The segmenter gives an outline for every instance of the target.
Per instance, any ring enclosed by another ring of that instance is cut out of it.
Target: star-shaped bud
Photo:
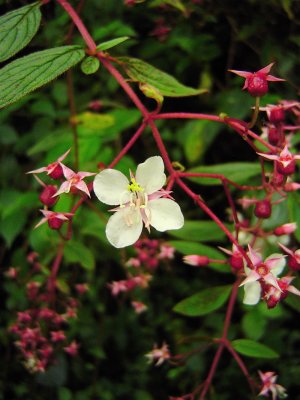
[[[299,160],[300,159],[300,155],[295,155],[291,153],[288,149],[288,148],[287,144],[282,150],[279,155],[270,154],[258,153],[257,154],[267,159],[272,160],[276,162],[278,172],[284,175],[289,175],[295,172],[295,160]]]
[[[60,179],[63,175],[63,166],[61,163],[67,156],[69,153],[71,149],[68,150],[68,151],[61,156],[54,162],[44,167],[31,171],[30,171],[26,173],[31,173],[35,174],[45,172],[52,178],[55,179]]]
[[[280,385],[275,383],[278,377],[275,373],[276,372],[264,372],[264,373],[258,370],[260,378],[262,382],[263,386],[259,394],[259,396],[263,396],[268,397],[269,394],[273,395],[272,396],[272,400],[282,399],[287,397],[286,390],[283,386]]]
[[[300,249],[293,251],[289,249],[285,246],[280,243],[278,243],[281,248],[283,249],[286,254],[288,254],[288,265],[291,269],[295,271],[299,271],[300,269]]]
[[[90,197],[90,193],[88,188],[86,184],[83,180],[86,176],[87,177],[96,175],[96,173],[84,172],[78,172],[76,173],[72,170],[64,165],[61,164],[63,172],[63,174],[66,179],[66,181],[62,183],[62,184],[54,196],[57,196],[63,193],[68,193],[71,191],[77,192],[77,190],[84,192],[88,197]]]
[[[60,229],[63,223],[69,220],[74,214],[70,213],[64,213],[56,212],[45,210],[40,210],[44,216],[41,220],[35,227],[36,228],[43,224],[47,222],[50,228],[56,230]]]
[[[148,353],[145,355],[148,359],[150,363],[153,362],[155,362],[155,366],[159,366],[160,365],[165,361],[170,359],[171,355],[169,351],[168,345],[164,342],[161,348],[158,348],[155,344],[153,350]]]
[[[268,92],[268,81],[285,81],[285,79],[278,78],[274,76],[269,74],[270,71],[274,63],[272,63],[256,72],[252,72],[235,70],[228,70],[234,73],[244,78],[245,78],[245,83],[243,87],[243,90],[247,89],[250,95],[256,97],[261,97]]]

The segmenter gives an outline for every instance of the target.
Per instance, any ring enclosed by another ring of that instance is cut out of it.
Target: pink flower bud
[[[274,233],[276,236],[287,235],[293,233],[297,228],[297,224],[295,223],[288,223],[274,229]]]
[[[49,173],[49,175],[51,178],[56,180],[62,178],[63,176],[63,170],[60,164],[57,164],[55,168]]]
[[[55,218],[52,218],[48,219],[48,224],[51,229],[56,230],[60,229],[62,225],[65,221],[61,219],[57,218],[53,217]]]
[[[274,107],[270,110],[269,115],[269,119],[271,123],[277,124],[285,121],[285,111],[282,106],[277,106],[279,107]]]
[[[285,175],[280,174],[278,171],[274,171],[273,178],[272,176],[272,181],[273,185],[278,186],[282,186],[286,179]]]
[[[248,85],[247,89],[250,95],[254,97],[261,97],[265,95],[268,91],[268,85],[267,78],[265,74],[253,73],[248,79]]]
[[[63,331],[52,331],[51,334],[51,341],[54,342],[64,341],[66,338],[66,337]]]
[[[200,266],[206,266],[208,265],[210,260],[209,259],[207,256],[193,255],[188,255],[183,257],[183,260],[186,264],[197,267]]]
[[[244,269],[243,256],[239,253],[233,253],[229,260],[230,266],[235,270],[241,270],[243,267]]]
[[[255,216],[258,218],[268,218],[271,216],[272,208],[271,203],[270,201],[265,199],[266,200],[258,201],[256,204],[254,211]]]
[[[277,171],[281,174],[286,176],[289,175],[293,174],[295,171],[295,169],[296,165],[294,160],[293,159],[286,165],[283,164],[283,163],[276,161],[275,161],[277,169]]]
[[[268,132],[268,139],[269,143],[275,146],[279,143],[280,138],[280,134],[279,130],[275,127],[269,127]]]
[[[57,202],[58,198],[59,197],[53,197],[54,195],[57,191],[57,187],[53,185],[48,185],[46,186],[45,186],[39,197],[40,201],[45,205],[49,207],[51,207]]]

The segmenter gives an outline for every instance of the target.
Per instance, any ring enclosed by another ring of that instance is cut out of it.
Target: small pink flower
[[[132,301],[131,304],[137,314],[139,314],[147,310],[148,307],[143,303],[138,301]]]
[[[83,192],[89,196],[90,198],[90,193],[88,188],[86,184],[83,180],[85,177],[92,176],[96,175],[96,173],[85,172],[81,172],[75,173],[74,171],[67,167],[62,164],[61,164],[63,172],[63,174],[66,179],[66,181],[62,183],[62,184],[54,196],[57,196],[63,193],[69,193],[71,189],[79,190]]]
[[[34,173],[34,174],[38,173],[47,172],[47,175],[54,179],[58,179],[62,177],[63,175],[62,165],[61,162],[66,158],[69,153],[71,149],[68,150],[68,151],[61,156],[54,162],[45,167],[40,168],[32,171],[26,172],[29,173]]]
[[[53,342],[57,342],[64,341],[66,338],[65,333],[62,331],[52,331],[51,334],[51,341]]]
[[[163,259],[172,259],[174,258],[175,248],[169,245],[161,245],[160,249],[160,253],[158,254],[158,258]]]
[[[146,354],[145,356],[148,358],[149,362],[149,363],[154,362],[155,362],[155,366],[159,366],[160,365],[165,361],[170,359],[171,355],[169,351],[168,345],[164,342],[161,348],[158,348],[156,344],[154,346],[153,350]]]
[[[183,257],[184,264],[185,263],[189,265],[197,267],[200,266],[207,266],[209,263],[209,259],[207,256],[195,255],[187,255]]]
[[[70,355],[71,356],[76,356],[78,353],[79,345],[75,340],[71,342],[68,346],[64,347],[64,351]]]
[[[276,372],[264,372],[258,371],[259,373],[260,378],[262,382],[263,386],[259,394],[259,395],[267,397],[270,393],[272,396],[272,400],[276,400],[278,398],[282,398],[280,399],[287,397],[286,390],[283,386],[280,385],[275,383],[278,377],[275,373]]]
[[[264,95],[268,92],[268,81],[285,81],[284,79],[278,78],[269,74],[270,71],[274,63],[272,63],[256,72],[252,73],[252,72],[233,70],[228,70],[246,79],[242,90],[247,89],[250,95],[256,97],[260,97]]]
[[[70,213],[62,213],[45,210],[39,210],[43,213],[44,217],[35,227],[36,228],[43,224],[43,223],[48,222],[49,227],[52,229],[60,229],[60,228],[64,222],[69,220],[74,214]]]

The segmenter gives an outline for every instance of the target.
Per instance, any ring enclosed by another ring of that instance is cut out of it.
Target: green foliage
[[[238,339],[231,342],[232,347],[239,353],[243,355],[245,355],[249,357],[260,358],[272,359],[280,357],[279,356],[279,354],[267,346],[249,339]]]
[[[10,12],[0,18],[0,63],[8,59],[18,52],[28,44],[37,32],[41,21],[40,2],[36,2],[31,4]]]
[[[192,96],[205,93],[208,91],[205,89],[194,89],[186,86],[182,84],[170,75],[137,58],[124,57],[120,57],[119,60],[122,66],[125,70],[128,75],[133,81],[148,84],[156,88],[163,96],[172,97],[179,97]]]
[[[217,310],[225,303],[229,296],[231,291],[231,285],[226,286],[212,287],[205,289],[200,292],[189,297],[181,301],[176,305],[174,306],[173,310],[178,313],[187,316],[192,317],[196,317],[205,315]]]
[[[84,51],[78,46],[64,46],[56,48],[40,51],[18,59],[3,67],[0,71],[0,108],[8,105],[18,100],[38,88],[51,81],[76,64],[84,57]]]
[[[121,37],[120,37],[103,42],[98,45],[97,46],[97,50],[100,51],[105,51],[114,47],[130,39],[128,36],[123,36]]]

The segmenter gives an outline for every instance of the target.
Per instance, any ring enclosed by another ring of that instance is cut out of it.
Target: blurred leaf
[[[186,8],[182,2],[181,0],[153,0],[151,6],[155,7],[166,4],[167,5],[171,6],[184,13],[188,12],[187,11]]]
[[[90,56],[90,57],[85,58],[82,62],[80,67],[81,67],[82,72],[87,75],[94,74],[98,70],[100,66],[100,62],[98,58]]]
[[[0,125],[0,143],[4,145],[8,145],[12,144],[16,142],[18,138],[18,134],[17,133],[13,127],[7,124],[3,124],[5,125]]]
[[[40,10],[41,2],[36,2],[29,5],[19,8],[4,15],[0,19],[0,62],[3,62],[18,52],[28,44],[36,33],[39,27],[41,19],[41,14]]]
[[[257,340],[261,338],[264,334],[267,322],[265,316],[260,313],[257,308],[255,308],[250,311],[249,312],[244,314],[242,321],[242,325],[243,331],[246,337],[253,340]]]
[[[297,224],[297,228],[294,234],[297,240],[300,241],[300,194],[296,192],[291,192],[289,193],[288,194],[288,204],[287,202],[288,207],[289,221],[292,222],[296,222]]]
[[[60,238],[57,232],[49,228],[47,222],[36,229],[31,228],[31,230],[29,233],[29,242],[33,250],[47,258],[50,256],[53,257],[53,252],[58,244]],[[42,213],[41,216],[42,218]]]
[[[183,143],[185,155],[190,164],[200,160],[205,153],[207,149],[214,140],[217,135],[222,127],[221,124],[211,123],[212,121],[198,120],[188,122],[184,128],[184,133],[180,132],[184,138]]]
[[[188,238],[191,241],[204,241],[202,242],[211,241],[222,241],[225,237],[225,233],[212,221],[192,221],[186,220],[183,227],[179,230],[168,231],[169,235],[177,237],[177,238],[186,239]]]
[[[193,317],[202,316],[210,313],[218,309],[225,303],[229,296],[232,288],[231,284],[225,286],[220,286],[208,288],[181,301],[174,306],[173,310],[178,313],[187,316]]]
[[[64,254],[65,258],[68,263],[78,263],[84,268],[88,270],[91,270],[95,268],[95,259],[93,254],[91,250],[90,250],[82,243],[78,241],[72,240],[66,244],[66,245],[64,249]]]
[[[164,99],[158,89],[151,85],[146,83],[140,83],[139,86],[139,88],[143,93],[146,97],[154,99],[157,103],[159,105],[161,105],[162,104]]]
[[[124,36],[117,38],[106,41],[97,45],[97,50],[100,51],[104,51],[114,47],[120,44],[129,39],[131,39],[127,36]]]
[[[18,59],[8,64],[0,70],[0,108],[5,106],[18,100],[22,97],[54,79],[82,60],[85,54],[83,49],[79,46],[64,46],[36,52]]]
[[[57,359],[55,364],[50,366],[45,372],[37,374],[36,376],[36,380],[38,384],[43,385],[49,387],[59,387],[64,385],[67,379],[67,372],[68,366],[65,357],[61,356]]]
[[[196,89],[186,86],[182,84],[170,75],[164,72],[141,60],[134,58],[125,57],[121,57],[117,59],[121,62],[123,67],[130,78],[137,82],[150,84],[156,88],[163,96],[172,97],[179,97],[192,96],[205,93],[208,91],[205,89]]]
[[[103,130],[115,124],[115,118],[110,114],[100,114],[87,111],[77,115],[76,114],[75,121],[78,125],[78,132],[80,136],[89,135],[98,135],[96,134],[103,135]]]
[[[252,340],[248,339],[238,339],[231,342],[232,347],[239,353],[246,356],[257,358],[262,358],[271,359],[278,358],[279,354],[267,346],[256,342]]]
[[[259,163],[241,162],[231,162],[231,163],[211,165],[212,166],[201,166],[195,167],[187,171],[191,173],[198,173],[211,174],[224,175],[228,179],[240,185],[247,184],[248,180],[253,177],[261,174],[261,168]],[[220,179],[212,178],[191,177],[189,179],[196,183],[203,185],[221,185],[222,183]]]
[[[26,214],[20,211],[19,211],[1,220],[0,232],[1,236],[5,239],[6,244],[10,247],[12,244],[15,238],[21,233],[24,226],[26,222],[27,216]]]

